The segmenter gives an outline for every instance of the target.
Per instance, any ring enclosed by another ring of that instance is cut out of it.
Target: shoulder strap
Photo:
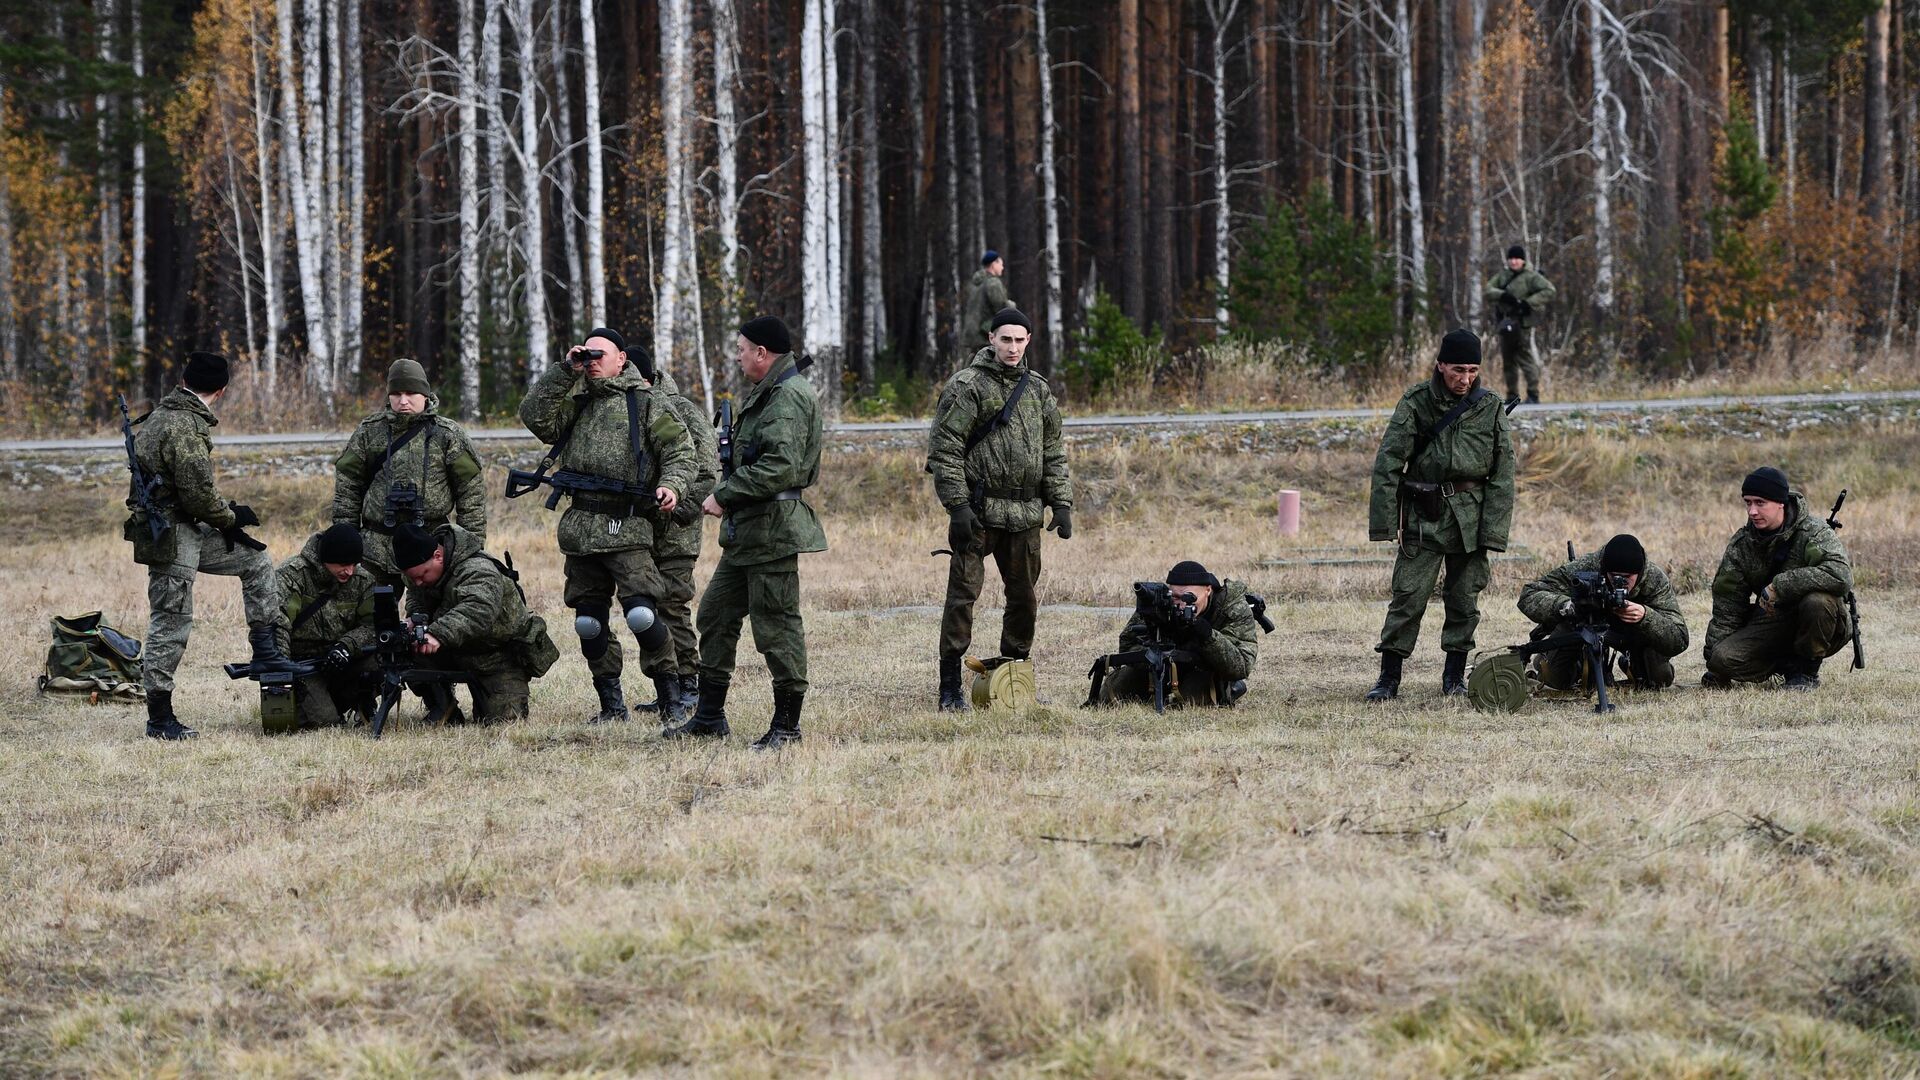
[[[994,432],[1007,425],[1014,409],[1025,393],[1032,376],[1032,370],[1028,369],[1015,384],[998,413],[984,424],[977,426],[967,439],[962,454],[963,460],[988,437]]]
[[[413,426],[397,440],[390,440],[385,450],[369,461],[368,477],[377,476],[386,466],[394,454],[408,444],[426,428],[432,426],[429,422]]]
[[[627,407],[630,448],[633,456],[636,473],[635,483],[641,486],[647,485],[649,481],[647,462],[644,453],[640,431],[638,396],[638,389],[629,388],[625,394]]]
[[[1440,417],[1425,431],[1416,436],[1415,446],[1407,461],[1408,466],[1421,457],[1437,438],[1456,422],[1466,411],[1489,395],[1489,391],[1483,386],[1475,386],[1472,390]]]
[[[512,583],[524,603],[526,599],[524,589],[520,584],[521,575],[512,565],[510,552],[506,552],[504,562],[483,551],[479,554],[489,561]]]
[[[331,584],[315,597],[294,619],[289,628],[289,635],[296,634],[322,608],[331,601],[337,588],[337,584]]]

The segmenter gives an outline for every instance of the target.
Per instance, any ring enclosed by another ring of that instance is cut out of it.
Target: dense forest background
[[[1852,351],[1911,349],[1920,303],[1914,284],[1917,98],[1910,0],[645,0],[92,0],[4,0],[0,16],[0,366],[8,420],[37,428],[99,413],[110,388],[160,389],[189,348],[218,348],[241,360],[247,392],[324,414],[355,412],[395,356],[420,358],[457,414],[498,413],[586,327],[606,321],[651,347],[696,395],[728,380],[733,327],[744,314],[780,313],[798,330],[833,407],[872,412],[912,402],[955,362],[958,297],[986,247],[1004,253],[1010,294],[1038,325],[1036,360],[1077,394],[1210,363],[1233,347],[1275,347],[1318,372],[1359,377],[1449,325],[1487,325],[1480,287],[1518,242],[1561,292],[1540,342],[1566,365],[1651,378],[1739,366],[1759,350],[1838,338]]]

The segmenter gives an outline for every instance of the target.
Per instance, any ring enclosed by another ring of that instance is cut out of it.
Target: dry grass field
[[[118,473],[82,470],[65,486],[18,466],[0,493],[0,668],[11,688],[0,731],[0,1076],[1137,1076],[1920,1076],[1920,735],[1912,722],[1920,653],[1920,423],[1909,410],[1794,418],[1756,413],[1528,428],[1517,543],[1541,559],[1501,563],[1485,602],[1481,648],[1521,639],[1513,596],[1571,535],[1585,550],[1626,526],[1677,576],[1698,641],[1718,547],[1739,523],[1738,478],[1759,461],[1779,462],[1824,505],[1842,484],[1871,636],[1870,671],[1830,666],[1821,693],[1698,690],[1698,647],[1681,662],[1682,690],[1630,699],[1609,719],[1567,702],[1494,718],[1438,696],[1437,604],[1399,704],[1365,708],[1387,567],[1365,563],[1363,510],[1371,431],[1223,429],[1076,442],[1080,536],[1048,545],[1038,663],[1043,705],[1020,717],[932,710],[942,528],[911,445],[835,445],[817,499],[835,547],[802,563],[814,671],[804,745],[774,758],[747,751],[770,709],[764,666],[744,656],[726,746],[666,747],[647,724],[587,728],[591,689],[568,636],[526,723],[481,730],[399,725],[378,744],[351,730],[268,740],[216,662],[245,654],[237,586],[204,578],[178,706],[204,736],[182,747],[140,739],[140,709],[34,698],[49,614],[101,608],[135,635],[144,630],[144,581],[118,537]],[[1241,709],[1188,714],[1079,710],[1088,658],[1112,645],[1128,586],[1187,556],[1256,586],[1278,621]],[[320,523],[329,481],[304,460],[229,462],[229,493],[259,506],[277,557]],[[495,506],[494,549],[511,548],[536,606],[565,634],[551,519],[529,500]],[[1273,490],[1305,491],[1306,531],[1286,540],[1271,530]]]

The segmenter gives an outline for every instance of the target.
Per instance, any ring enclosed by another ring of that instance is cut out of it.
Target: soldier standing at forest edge
[[[822,425],[814,390],[793,355],[788,327],[778,318],[762,315],[742,325],[737,340],[737,359],[742,374],[753,386],[740,405],[731,432],[734,466],[702,504],[705,513],[722,519],[722,556],[702,595],[696,617],[701,660],[697,710],[692,719],[663,733],[670,738],[726,736],[730,731],[725,711],[743,621],[751,617],[756,647],[765,659],[773,681],[774,712],[769,730],[753,744],[756,749],[776,749],[801,740],[799,721],[808,684],[807,653],[800,604],[797,554],[827,550],[826,539],[814,511],[801,496],[818,478]]]
[[[1369,536],[1372,541],[1398,540],[1388,610],[1381,634],[1379,681],[1365,696],[1367,701],[1386,701],[1398,695],[1403,663],[1416,646],[1421,621],[1443,566],[1445,571],[1443,647],[1446,657],[1441,687],[1446,694],[1464,694],[1467,661],[1479,619],[1476,601],[1489,580],[1489,553],[1506,549],[1514,504],[1514,454],[1506,413],[1498,396],[1480,386],[1481,342],[1472,332],[1458,328],[1444,337],[1432,376],[1408,390],[1395,409],[1376,456],[1369,513]]]
[[[483,468],[468,436],[456,420],[437,414],[438,401],[419,362],[404,358],[394,361],[387,374],[387,405],[361,422],[336,462],[333,522],[359,527],[366,543],[364,564],[377,583],[402,588],[404,579],[392,556],[391,536],[398,527],[411,521],[430,531],[452,519],[484,543],[487,524]]]
[[[992,344],[980,350],[969,365],[953,375],[941,392],[930,434],[927,464],[940,503],[949,513],[949,579],[941,630],[939,708],[958,711],[968,708],[961,690],[961,664],[972,637],[973,608],[984,583],[984,557],[992,553],[1007,596],[999,648],[1001,656],[1026,660],[1032,648],[1037,608],[1036,582],[1041,572],[1041,528],[1044,507],[1052,507],[1051,528],[1064,540],[1072,537],[1072,489],[1062,440],[1060,411],[1045,379],[1023,361],[1031,339],[1031,323],[1010,307],[992,318]]]
[[[653,549],[654,561],[667,587],[658,611],[672,638],[670,654],[678,682],[677,711],[674,702],[661,699],[635,706],[640,712],[658,712],[662,721],[680,722],[697,705],[698,651],[690,607],[695,596],[694,571],[703,543],[703,504],[717,480],[717,451],[713,424],[692,401],[681,394],[669,373],[662,368],[652,380],[655,391],[664,397],[695,440],[696,475],[691,489],[675,510],[656,525]]]
[[[1490,279],[1483,296],[1493,307],[1499,330],[1508,402],[1519,402],[1520,375],[1524,372],[1527,386],[1526,404],[1538,404],[1542,369],[1534,349],[1533,330],[1540,311],[1556,295],[1556,291],[1543,275],[1528,265],[1524,248],[1517,244],[1507,249],[1507,266]]]
[[[678,707],[678,684],[673,672],[669,633],[657,610],[669,590],[653,559],[655,523],[675,510],[697,474],[693,439],[664,396],[649,386],[650,364],[644,349],[630,356],[617,331],[596,327],[564,359],[541,374],[519,408],[519,418],[537,438],[555,447],[549,452],[563,469],[648,489],[658,507],[621,495],[586,493],[573,495],[557,529],[566,582],[563,600],[576,613],[575,626],[600,704],[590,723],[628,719],[622,687],[623,651],[611,624],[612,601],[617,600],[638,643],[661,700]]]
[[[967,353],[977,349],[991,338],[991,320],[999,311],[1012,306],[1003,278],[1005,262],[997,251],[989,249],[982,256],[980,269],[975,272],[967,286],[956,334],[959,348]]]
[[[280,592],[266,545],[242,531],[261,522],[250,506],[226,501],[219,493],[212,466],[210,428],[218,422],[210,407],[222,397],[229,378],[228,361],[218,354],[194,352],[186,364],[181,386],[166,395],[141,423],[134,440],[134,455],[146,477],[157,482],[152,501],[168,527],[155,540],[139,501],[130,490],[124,536],[133,542],[135,561],[148,567],[150,616],[142,671],[148,706],[147,736],[165,740],[192,738],[198,732],[180,723],[173,709],[174,674],[182,658],[193,624],[193,591],[197,574],[239,577],[255,669],[287,663],[275,637],[281,625]]]

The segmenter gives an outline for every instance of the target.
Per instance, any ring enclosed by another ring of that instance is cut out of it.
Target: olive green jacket
[[[1848,553],[1837,535],[1809,505],[1801,492],[1791,492],[1785,523],[1772,533],[1759,533],[1750,525],[1742,526],[1730,540],[1712,582],[1712,613],[1704,642],[1709,654],[1723,638],[1747,624],[1755,614],[1751,600],[1771,584],[1781,607],[1790,607],[1811,593],[1843,595],[1854,588]]]
[[[1518,272],[1504,267],[1488,281],[1483,296],[1499,315],[1515,314],[1523,327],[1532,328],[1545,307],[1556,295],[1555,287],[1529,263]],[[1517,308],[1509,312],[1502,295],[1510,291],[1516,299],[1529,305],[1530,309],[1523,313]]]
[[[1257,657],[1259,628],[1246,598],[1248,590],[1245,584],[1232,579],[1224,579],[1205,612],[1200,615],[1212,630],[1204,641],[1186,646],[1217,679],[1224,683],[1249,678]],[[1144,648],[1149,638],[1149,627],[1145,620],[1135,614],[1121,631],[1118,651],[1125,652]]]
[[[664,485],[684,500],[693,488],[698,470],[694,440],[663,394],[650,386],[631,362],[616,375],[595,380],[555,363],[538,378],[519,408],[520,419],[536,437],[551,445],[572,426],[571,436],[559,457],[559,468],[639,485],[649,492]],[[652,548],[658,513],[651,512],[629,517],[617,508],[607,513],[580,505],[571,502],[558,527],[559,548],[567,555],[584,555]],[[632,453],[627,402],[628,390],[636,390],[641,446],[649,461],[643,475]]]
[[[816,514],[803,499],[777,499],[780,493],[810,487],[818,478],[823,427],[814,388],[799,371],[791,354],[781,357],[740,404],[736,412],[733,435],[734,473],[714,486],[712,496],[726,513],[720,542],[727,559],[737,564],[752,565],[786,558],[799,553],[827,550],[827,541]]]
[[[232,526],[236,518],[229,502],[219,492],[212,463],[210,430],[218,421],[204,401],[183,386],[167,394],[135,429],[134,452],[146,476],[160,481],[152,498],[170,524],[181,525],[202,522],[218,530]],[[171,529],[153,541],[129,479],[128,509],[131,513],[122,534],[134,543],[135,562],[146,565],[164,565],[174,561],[176,545]]]
[[[411,482],[419,491],[428,528],[453,520],[484,540],[487,526],[486,496],[482,465],[466,432],[454,419],[437,414],[438,398],[429,394],[426,411],[416,415],[399,414],[386,406],[362,420],[335,461],[336,472],[332,520],[369,530],[384,526],[388,494],[395,480]],[[377,472],[374,463],[415,426],[426,427],[393,452]]]
[[[1646,611],[1641,623],[1619,625],[1638,632],[1655,652],[1668,657],[1677,656],[1687,649],[1689,634],[1677,595],[1668,577],[1659,566],[1649,563],[1628,595],[1628,599],[1641,605]],[[1602,553],[1592,552],[1563,565],[1523,587],[1518,602],[1519,611],[1544,628],[1554,626],[1566,621],[1561,612],[1574,593],[1574,574],[1582,572],[1599,572]]]
[[[1012,305],[1003,278],[989,273],[984,267],[974,273],[966,288],[962,317],[958,327],[961,347],[973,347],[990,336],[992,318],[1001,310]],[[966,336],[969,329],[974,333],[972,337]]]
[[[557,655],[542,618],[529,612],[519,587],[493,559],[484,553],[480,538],[456,525],[446,524],[433,530],[434,539],[448,550],[441,579],[431,586],[409,587],[406,596],[408,612],[415,625],[423,625],[446,649],[470,655],[506,652],[524,663],[532,677],[544,674]]]
[[[1045,378],[1036,372],[1005,426],[983,439],[969,455],[964,452],[971,432],[990,423],[1002,408],[1022,375],[1030,370],[1025,362],[1011,367],[1000,362],[990,347],[978,351],[970,364],[949,378],[939,397],[929,437],[927,463],[941,505],[950,510],[973,501],[977,487],[984,496],[974,506],[985,526],[1017,533],[1043,525],[1043,506],[1072,507],[1072,488],[1062,435],[1060,410]]]
[[[1447,512],[1438,522],[1424,521],[1409,504],[1405,509],[1402,541],[1436,551],[1460,553],[1477,550],[1504,551],[1508,544],[1515,498],[1515,457],[1508,420],[1500,395],[1488,392],[1434,440],[1416,460],[1409,461],[1419,434],[1427,430],[1460,399],[1450,394],[1437,374],[1409,389],[1396,407],[1376,455],[1369,509],[1369,538],[1375,541],[1392,540],[1402,527],[1401,486],[1402,479],[1438,483],[1460,480],[1484,481],[1479,489],[1459,492],[1445,499]]]
[[[654,383],[656,391],[666,397],[674,413],[687,428],[694,442],[696,473],[691,487],[669,521],[656,528],[653,550],[656,562],[697,559],[702,546],[704,517],[700,506],[711,493],[718,478],[718,463],[714,428],[711,421],[692,400],[680,393],[674,381],[666,371],[660,371]]]
[[[319,556],[320,535],[314,534],[299,553],[281,564],[276,571],[284,602],[285,625],[280,629],[282,647],[293,659],[306,659],[322,655],[336,642],[345,642],[351,649],[362,650],[374,644],[374,613],[373,592],[376,582],[365,566],[356,567],[354,575],[344,584],[336,581]],[[289,630],[297,622],[301,623],[297,630]]]

